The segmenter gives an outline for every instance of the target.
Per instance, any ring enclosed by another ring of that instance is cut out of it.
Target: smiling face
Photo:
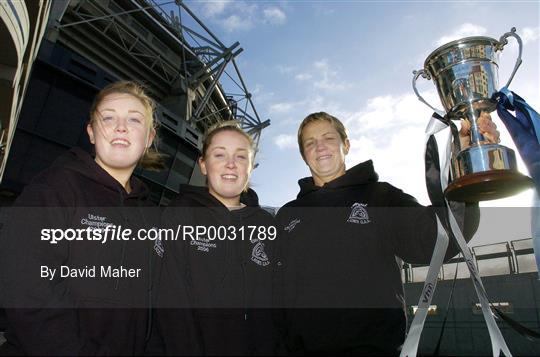
[[[105,96],[97,106],[95,116],[87,126],[87,130],[91,143],[95,145],[95,162],[117,179],[118,174],[125,176],[125,174],[130,175],[148,147],[150,146],[155,135],[155,131],[151,125],[151,115],[139,99],[129,94],[121,93],[112,93]]]
[[[212,137],[204,156],[199,159],[199,163],[203,174],[207,177],[209,192],[227,207],[239,206],[240,200],[240,195],[247,187],[253,166],[253,150],[251,144],[245,136],[233,130],[226,130],[217,133]]]
[[[304,159],[311,172],[315,185],[321,186],[328,182],[345,174],[345,157],[349,150],[350,145],[348,139],[343,140],[336,129],[329,120],[316,120],[306,125],[302,131],[302,146]]]

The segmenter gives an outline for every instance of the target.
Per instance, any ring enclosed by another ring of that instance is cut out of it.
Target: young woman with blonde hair
[[[248,187],[254,161],[255,149],[251,137],[240,128],[236,121],[219,123],[209,130],[205,138],[199,163],[202,173],[207,177],[207,187],[182,185],[178,196],[165,211],[164,220],[169,227],[183,227],[183,232],[201,232],[196,236],[182,236],[186,239],[165,242],[164,266],[160,283],[159,300],[173,311],[158,310],[159,327],[167,354],[191,353],[209,355],[269,355],[275,352],[275,338],[270,307],[271,300],[272,241],[276,234],[272,216],[260,207],[256,193]],[[186,281],[188,298],[195,324],[198,350],[186,351],[181,340],[183,327],[178,325],[183,323],[174,313],[182,310],[179,301],[184,292],[178,282]]]
[[[156,258],[152,242],[147,240],[114,239],[112,231],[122,232],[130,228],[134,237],[138,228],[148,228],[156,224],[158,216],[152,211],[148,188],[132,174],[138,164],[154,166],[159,163],[159,156],[149,148],[155,138],[154,101],[144,93],[143,87],[133,82],[124,81],[111,84],[98,93],[90,110],[90,119],[86,129],[96,155],[92,155],[79,148],[74,148],[56,160],[51,167],[37,175],[18,198],[2,239],[1,254],[1,281],[8,322],[7,341],[2,348],[6,354],[50,355],[134,355],[143,353],[149,322],[150,292],[152,288],[151,273],[152,260]],[[50,229],[57,229],[53,240]],[[103,240],[107,231],[109,240]],[[96,239],[101,232],[101,240]]]

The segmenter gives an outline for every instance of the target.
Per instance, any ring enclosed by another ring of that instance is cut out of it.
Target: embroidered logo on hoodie
[[[354,203],[351,208],[351,212],[348,219],[347,218],[347,222],[351,223],[360,224],[365,224],[370,223],[369,216],[367,210],[366,211],[367,204],[359,203]]]
[[[251,260],[257,264],[261,266],[266,266],[270,264],[269,258],[268,257],[264,250],[264,243],[260,242],[258,242],[253,248],[252,253]]]
[[[154,245],[154,249],[160,258],[163,258],[164,252],[164,248],[163,243],[160,237],[159,237],[155,240]]]
[[[284,229],[285,231],[292,232],[292,231],[299,222],[300,224],[300,219],[293,219]]]
[[[104,216],[101,216],[97,214],[88,213],[87,215],[83,216],[80,220],[81,225],[91,227],[95,229],[103,229],[109,226],[112,228],[116,227],[113,223],[107,222],[108,218]]]

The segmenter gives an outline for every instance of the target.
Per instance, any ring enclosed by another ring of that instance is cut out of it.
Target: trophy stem
[[[481,145],[485,140],[484,136],[480,133],[477,121],[480,116],[480,110],[474,109],[471,104],[468,111],[467,110],[466,116],[469,121],[471,125],[470,132],[471,146]]]

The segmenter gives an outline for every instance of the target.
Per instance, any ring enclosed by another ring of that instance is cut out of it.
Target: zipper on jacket
[[[245,268],[246,264],[242,256],[242,260],[241,264],[243,276],[242,291],[242,295],[244,311],[244,320],[247,321],[247,305],[246,300],[247,302],[246,294],[247,296],[246,287],[247,281],[246,266]]]
[[[241,245],[240,244],[241,250],[240,248],[241,260],[241,265],[243,278],[242,287],[242,296],[244,312],[244,321],[247,321],[247,276],[246,267],[245,250],[244,252],[245,247]]]
[[[153,297],[153,274],[154,276],[152,260],[153,261],[154,246],[151,242],[149,245],[149,249],[144,249],[148,257],[148,273],[147,277],[148,281],[148,313],[147,330],[145,342],[149,342],[151,336],[153,324],[153,313],[152,308],[154,304]],[[142,211],[141,205],[141,201],[137,199],[137,205],[138,211],[142,218],[143,222],[146,227],[149,227],[148,223]]]
[[[129,223],[129,220],[126,218],[124,210],[125,205],[124,204],[124,198],[125,200],[123,193],[121,189],[118,190],[120,197],[120,209],[121,215],[124,221],[124,224]],[[124,261],[125,255],[126,243],[125,239],[122,243],[121,257],[120,262],[120,266],[122,266]],[[118,290],[120,278],[120,276],[118,276],[116,280],[115,289],[116,290]]]

